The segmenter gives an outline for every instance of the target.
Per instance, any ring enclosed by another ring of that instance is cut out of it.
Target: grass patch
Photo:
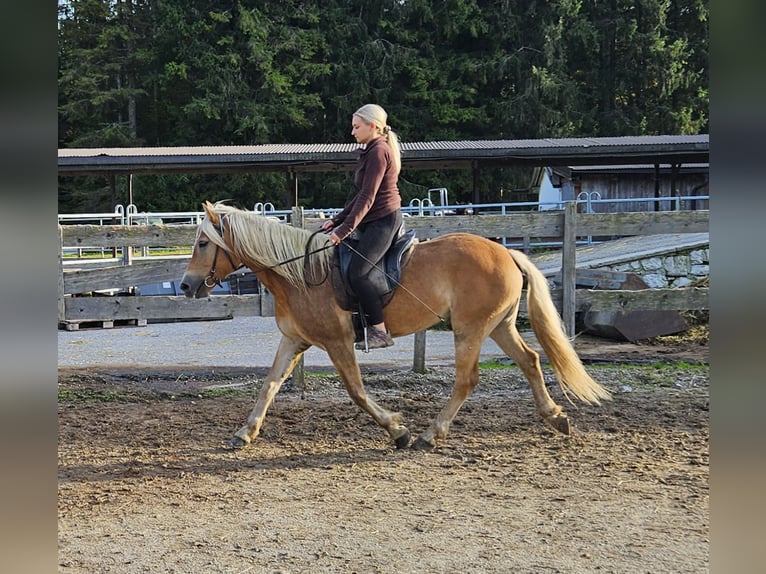
[[[66,403],[84,403],[88,404],[103,403],[116,403],[135,402],[138,398],[135,394],[129,393],[123,393],[111,390],[100,390],[83,388],[85,389],[58,389],[58,401]]]
[[[658,362],[649,364],[627,363],[608,363],[610,362],[586,364],[586,370],[605,370],[622,369],[641,370],[665,372],[672,371],[705,372],[709,372],[709,365],[701,363],[689,363],[684,361],[672,362]]]
[[[492,359],[491,360],[481,361],[479,363],[479,369],[494,370],[499,370],[516,369],[519,367],[514,363]]]
[[[180,256],[191,255],[192,251],[192,246],[180,246],[176,247],[152,247],[145,250],[142,248],[134,248],[132,254],[137,257],[141,257],[145,254],[151,256]],[[98,259],[113,258],[118,260],[122,258],[122,249],[117,249],[115,253],[110,249],[106,249],[102,252],[95,249],[84,249],[80,254],[72,251],[67,251],[63,253],[64,260]]]
[[[240,386],[233,387],[220,387],[202,390],[197,394],[189,394],[192,396],[198,396],[199,398],[208,399],[222,398],[226,397],[237,396],[244,394],[252,394],[252,388],[244,388]],[[184,394],[185,397],[190,395]]]
[[[148,253],[153,256],[170,256],[191,255],[192,251],[192,247],[182,247],[178,247],[168,248],[149,248]]]
[[[696,371],[706,371],[710,368],[708,365],[697,363],[690,363],[683,361],[670,363],[662,362],[657,362],[652,364],[651,367],[657,370],[673,370]]]

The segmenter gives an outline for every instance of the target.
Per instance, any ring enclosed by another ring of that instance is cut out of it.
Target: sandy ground
[[[538,419],[527,383],[516,368],[482,368],[479,386],[460,412],[446,441],[433,451],[395,450],[384,432],[348,399],[332,369],[308,369],[303,388],[288,380],[269,413],[261,436],[248,448],[232,452],[223,445],[248,414],[266,368],[236,365],[226,368],[89,364],[59,368],[59,571],[69,573],[115,572],[340,573],[537,572],[705,572],[709,561],[708,463],[709,389],[706,346],[588,344],[583,340],[576,345],[591,374],[614,393],[614,400],[601,406],[568,405],[546,368],[554,399],[565,407],[576,429],[570,437],[554,433]],[[447,399],[453,373],[449,366],[429,366],[427,374],[416,374],[404,365],[365,367],[367,391],[387,408],[400,411],[414,434],[424,429]]]

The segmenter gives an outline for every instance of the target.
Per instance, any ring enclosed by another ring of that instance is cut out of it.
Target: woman
[[[367,333],[367,348],[384,348],[395,344],[384,323],[382,304],[374,285],[370,282],[368,276],[374,265],[381,259],[396,237],[402,223],[401,198],[398,187],[398,178],[401,167],[400,146],[396,135],[387,124],[387,114],[383,108],[375,104],[367,104],[358,109],[352,116],[352,134],[358,143],[365,145],[359,156],[354,176],[355,194],[340,213],[323,225],[323,231],[331,231],[330,240],[336,246],[357,229],[360,236],[359,242],[350,264],[349,281],[371,326]],[[356,344],[356,349],[365,349],[364,341]]]

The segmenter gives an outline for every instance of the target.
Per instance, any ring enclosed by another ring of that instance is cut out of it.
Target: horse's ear
[[[218,225],[218,216],[215,212],[213,204],[206,200],[202,205],[207,217],[214,225]]]

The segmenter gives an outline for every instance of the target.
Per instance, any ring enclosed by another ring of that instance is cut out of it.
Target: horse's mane
[[[219,231],[209,219],[204,218],[197,233],[204,233],[216,245],[231,252],[241,259],[254,261],[263,267],[273,267],[272,271],[286,279],[291,284],[300,287],[307,287],[306,269],[313,281],[321,280],[330,271],[333,249],[324,249],[309,256],[304,268],[304,254],[327,246],[328,238],[322,234],[312,237],[310,231],[282,223],[275,219],[218,202],[213,207],[213,211],[222,219],[224,227],[230,228],[233,245],[229,246],[225,245]],[[280,264],[297,257],[296,261]],[[311,245],[306,248],[310,239]]]

